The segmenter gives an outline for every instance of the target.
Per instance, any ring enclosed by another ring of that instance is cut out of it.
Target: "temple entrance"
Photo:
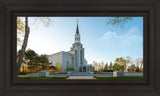
[[[85,66],[84,68],[83,66],[83,72],[86,72],[87,71]]]
[[[87,72],[87,68],[85,67],[84,66],[82,70],[82,67],[80,67],[80,72]]]

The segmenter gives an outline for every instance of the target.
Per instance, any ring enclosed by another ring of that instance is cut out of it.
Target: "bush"
[[[105,70],[102,72],[113,72],[113,70]]]
[[[19,75],[26,75],[26,73],[20,72]]]

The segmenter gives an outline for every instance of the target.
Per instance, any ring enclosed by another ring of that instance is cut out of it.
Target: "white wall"
[[[62,51],[51,55],[48,57],[49,61],[51,61],[53,66],[56,66],[58,61],[59,62],[62,64],[62,71],[66,71],[67,65],[67,61],[69,61],[69,64],[72,63],[72,54]]]

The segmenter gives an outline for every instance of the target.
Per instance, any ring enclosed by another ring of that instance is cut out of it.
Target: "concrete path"
[[[92,76],[70,76],[66,79],[96,79]]]

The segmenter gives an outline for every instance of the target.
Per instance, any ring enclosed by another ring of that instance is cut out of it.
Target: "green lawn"
[[[100,79],[119,79],[123,80],[134,79],[134,80],[137,79],[143,79],[143,77],[95,77],[93,78]],[[18,79],[67,79],[69,77],[18,77]]]
[[[68,77],[18,77],[18,79],[66,79]]]
[[[100,79],[120,79],[124,80],[133,79],[143,79],[143,77],[95,77],[93,78]]]

